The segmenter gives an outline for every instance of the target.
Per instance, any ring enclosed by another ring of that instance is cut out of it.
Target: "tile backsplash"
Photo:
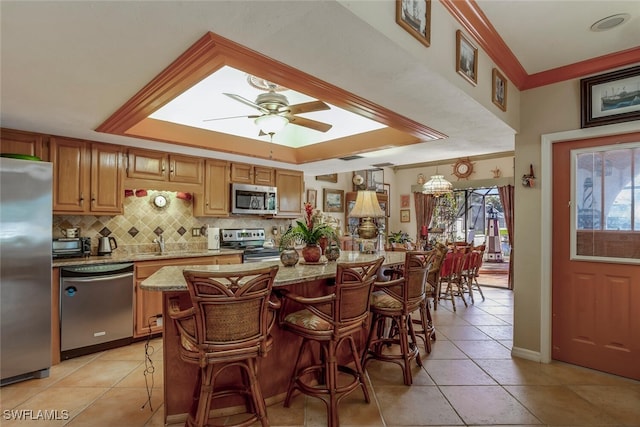
[[[226,218],[199,218],[193,216],[192,201],[178,198],[176,192],[149,190],[146,195],[124,197],[124,215],[110,216],[68,215],[53,215],[53,237],[64,237],[61,230],[79,226],[82,236],[92,238],[92,254],[97,252],[98,237],[109,236],[116,238],[118,246],[116,250],[122,253],[146,253],[158,251],[158,245],[153,242],[161,233],[164,237],[166,251],[180,251],[201,250],[207,248],[207,238],[205,234],[208,225],[223,228],[247,228],[264,227],[268,238],[275,238],[272,233],[272,227],[288,227],[292,220],[280,219],[263,219],[259,217],[246,216]],[[158,208],[152,203],[157,194],[165,195],[169,203],[163,208]],[[199,236],[192,236],[193,228],[201,232]]]

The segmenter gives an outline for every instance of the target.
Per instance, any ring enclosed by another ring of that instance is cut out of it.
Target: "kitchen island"
[[[168,314],[168,299],[176,297],[180,298],[181,307],[187,307],[191,305],[185,280],[182,273],[186,269],[196,269],[205,271],[232,272],[247,270],[269,265],[280,265],[274,284],[274,290],[281,288],[309,297],[322,295],[332,292],[330,287],[334,282],[336,271],[336,262],[329,262],[322,265],[298,263],[295,267],[285,267],[278,261],[270,261],[257,264],[245,264],[193,266],[167,266],[162,268],[141,283],[141,288],[145,290],[163,292],[163,316],[165,320],[163,332],[164,393],[165,423],[170,424],[184,422],[192,402],[192,396],[197,374],[197,367],[182,361],[179,354],[180,343],[178,333]],[[274,342],[271,350],[265,358],[259,359],[259,374],[263,393],[268,406],[284,399],[301,340],[290,332],[282,330],[276,322],[272,330]],[[377,254],[362,254],[358,252],[344,251],[337,262],[355,262],[371,260],[381,256],[385,257],[382,267],[388,267],[404,263],[405,252],[385,252]],[[230,397],[223,400],[216,400],[215,407],[220,415],[231,414],[244,411],[243,401],[234,397]],[[364,327],[361,335],[355,339],[359,345],[363,345],[366,338],[366,331]],[[222,382],[228,379],[223,377]]]

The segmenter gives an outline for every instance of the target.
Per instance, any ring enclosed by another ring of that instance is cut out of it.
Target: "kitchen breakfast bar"
[[[185,269],[218,272],[236,272],[249,270],[268,265],[279,265],[280,267],[274,281],[274,291],[285,289],[300,295],[310,297],[330,294],[336,271],[336,261],[323,264],[304,264],[302,260],[293,267],[285,267],[278,261],[267,261],[259,263],[219,265],[165,266],[141,283],[141,289],[163,292],[163,359],[165,424],[184,423],[193,401],[193,392],[197,376],[197,366],[183,362],[180,358],[180,341],[178,333],[168,314],[168,303],[170,298],[179,297],[181,307],[188,307],[191,303],[183,273]],[[302,340],[289,332],[282,330],[276,322],[271,332],[273,339],[273,347],[266,357],[259,359],[259,379],[267,406],[284,400],[300,344]],[[384,255],[383,269],[403,264],[405,252],[383,252],[375,254],[365,254],[353,251],[343,251],[337,262],[352,262],[369,261]],[[235,396],[216,400],[213,407],[220,416],[228,415],[244,411],[244,401]],[[363,328],[362,333],[355,339],[359,346],[364,345],[367,329]],[[230,376],[220,380],[228,384],[235,380]]]

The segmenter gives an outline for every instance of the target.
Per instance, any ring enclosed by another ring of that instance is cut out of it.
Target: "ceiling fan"
[[[297,116],[297,114],[327,110],[331,108],[325,103],[321,101],[312,101],[293,105],[289,105],[288,99],[282,94],[276,93],[277,84],[270,84],[268,88],[268,92],[258,95],[255,102],[249,100],[237,94],[225,93],[223,94],[237,101],[256,109],[263,114],[257,115],[241,116],[207,119],[203,121],[209,121],[222,120],[241,117],[246,117],[254,120],[257,126],[261,128],[260,135],[272,135],[280,131],[289,123],[322,132],[326,132],[332,128],[333,125],[306,118]]]

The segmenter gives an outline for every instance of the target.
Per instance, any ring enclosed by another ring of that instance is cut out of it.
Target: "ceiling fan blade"
[[[270,113],[270,111],[251,101],[241,96],[236,94],[225,93],[223,94],[237,101],[256,109],[266,114]]]
[[[297,116],[287,115],[288,120],[292,124],[309,128],[318,131],[322,132],[326,132],[332,128],[332,125],[325,123]]]
[[[254,118],[261,117],[258,115],[253,115],[249,116],[243,115],[241,116],[234,116],[217,118],[203,119],[203,122],[214,121],[231,119],[240,118]]]
[[[327,110],[331,108],[325,103],[321,101],[312,101],[310,102],[303,103],[292,105],[285,108],[292,114],[292,115],[311,112]]]

